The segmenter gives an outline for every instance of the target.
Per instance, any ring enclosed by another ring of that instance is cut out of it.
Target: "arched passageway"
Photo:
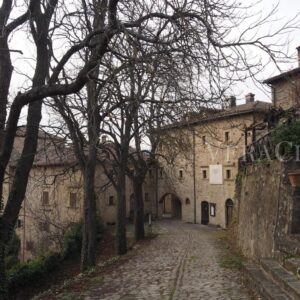
[[[179,219],[179,221],[182,217],[182,204],[180,199],[176,195],[171,193],[168,193],[161,197],[161,198],[159,202],[160,206],[161,206],[162,216],[165,217],[176,219]]]

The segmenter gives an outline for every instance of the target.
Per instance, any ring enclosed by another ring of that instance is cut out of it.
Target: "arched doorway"
[[[201,204],[201,224],[206,225],[209,223],[209,205],[207,201],[202,201]]]
[[[180,219],[182,218],[182,207],[181,200],[175,195],[171,193],[169,193],[162,196],[162,197],[159,202],[159,203],[161,206],[162,216],[167,218]]]
[[[226,227],[231,223],[233,215],[233,210],[234,204],[232,200],[233,199],[227,199],[225,204],[226,208],[225,210],[226,212],[226,217],[225,215],[226,221]]]

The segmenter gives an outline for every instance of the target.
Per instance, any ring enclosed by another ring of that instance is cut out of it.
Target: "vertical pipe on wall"
[[[25,229],[26,223],[26,198],[25,196],[23,203],[23,214],[24,212],[23,217],[23,241],[22,258],[22,262],[26,261],[25,260],[25,255],[26,239],[26,227]]]
[[[194,127],[192,131],[193,133],[193,183],[194,201],[194,221],[195,225],[197,223],[196,212],[196,155],[195,138],[195,131]]]
[[[158,167],[156,163],[155,172],[155,196],[156,212],[156,217],[158,220],[159,215],[158,210]]]

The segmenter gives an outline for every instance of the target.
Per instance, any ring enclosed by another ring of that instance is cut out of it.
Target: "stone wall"
[[[300,219],[299,211],[300,193],[300,189],[291,187],[287,174],[299,167],[293,162],[286,164],[275,161],[248,166],[245,172],[241,172],[238,178],[236,188],[236,197],[238,201],[237,209],[235,211],[236,223],[234,227],[237,240],[237,246],[246,257],[256,260],[265,257],[274,257],[283,254],[295,254],[298,243],[293,240],[293,234],[299,233],[299,229],[297,225]]]

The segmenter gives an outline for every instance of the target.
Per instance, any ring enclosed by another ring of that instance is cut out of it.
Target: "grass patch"
[[[244,258],[240,255],[228,252],[225,254],[224,254],[219,263],[220,267],[225,268],[231,269],[240,270],[243,268],[244,260]]]

